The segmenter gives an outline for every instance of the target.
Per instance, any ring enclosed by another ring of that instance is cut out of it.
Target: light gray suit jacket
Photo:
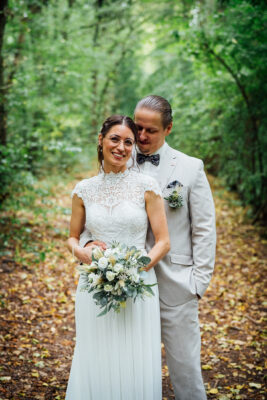
[[[210,188],[203,167],[202,161],[175,150],[168,145],[161,159],[159,173],[157,178],[165,198],[174,190],[167,188],[168,184],[176,180],[180,182],[183,186],[180,193],[183,198],[183,206],[173,210],[165,199],[165,207],[171,244],[171,250],[155,267],[159,288],[160,300],[170,306],[180,305],[185,303],[198,295],[202,297],[210,281],[214,267],[216,238],[214,205]],[[85,230],[80,236],[80,245],[84,246],[87,241],[91,239],[90,232]],[[149,226],[147,237],[147,251],[153,246],[154,242],[152,231]]]
[[[183,185],[180,193],[183,198],[183,206],[176,209],[171,208],[165,199],[165,207],[171,244],[171,250],[158,264],[155,268],[159,286],[159,293],[161,301],[170,306],[180,305],[189,301],[198,294],[201,298],[209,284],[214,267],[216,240],[215,213],[211,190],[204,171],[202,161],[186,155],[168,146],[160,161],[160,169],[157,178],[165,198],[174,190],[167,188],[168,184],[176,180]],[[149,227],[147,238],[147,246],[148,250],[154,245],[154,237]]]

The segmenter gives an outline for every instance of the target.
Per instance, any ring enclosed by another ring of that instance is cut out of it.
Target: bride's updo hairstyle
[[[122,115],[112,115],[105,120],[100,131],[100,134],[101,132],[103,139],[113,126],[118,125],[123,125],[129,128],[132,132],[134,136],[135,144],[137,141],[138,130],[136,125],[132,119],[130,117]],[[103,157],[102,146],[98,145],[97,149],[98,157],[98,161],[101,168],[102,165]]]
[[[156,95],[148,95],[139,101],[136,106],[134,114],[136,113],[137,109],[144,108],[157,112],[161,114],[163,128],[165,129],[169,126],[173,119],[172,114],[172,110],[171,106],[168,101],[164,98],[160,96]]]

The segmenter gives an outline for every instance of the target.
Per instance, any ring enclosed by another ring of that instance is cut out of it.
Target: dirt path
[[[74,346],[74,298],[78,275],[71,257],[64,246],[64,242],[67,236],[71,201],[69,194],[75,182],[66,185],[62,184],[54,188],[54,193],[44,202],[39,205],[47,211],[46,219],[42,214],[35,213],[28,209],[15,214],[7,213],[1,217],[1,231],[6,233],[5,245],[7,250],[1,259],[1,286],[0,295],[1,317],[0,356],[2,361],[0,373],[0,400],[11,399],[17,400],[21,399],[60,400],[64,399]],[[202,336],[202,367],[209,399],[264,399],[264,357],[263,353],[264,331],[264,307],[267,303],[263,296],[266,271],[264,260],[266,243],[259,235],[255,227],[243,223],[243,209],[235,204],[234,196],[223,191],[216,181],[212,180],[217,212],[217,222],[218,244],[216,269],[210,286],[205,296],[200,302],[200,316]],[[163,361],[163,379],[164,399],[173,399],[167,367]],[[76,176],[78,182],[83,176]]]

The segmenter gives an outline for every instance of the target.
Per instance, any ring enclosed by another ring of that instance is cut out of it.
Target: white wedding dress
[[[97,317],[100,311],[99,307],[95,304],[90,293],[80,291],[81,279],[80,278],[76,294],[75,318],[76,322],[76,343],[65,400],[162,400],[161,372],[160,313],[159,309],[158,286],[152,287],[155,295],[144,300],[138,299],[134,304],[131,299],[127,300],[126,308],[117,314],[112,310],[104,316]],[[83,180],[77,184],[72,194],[77,194],[83,201],[86,212],[86,219],[85,226],[91,233],[93,239],[104,241],[109,247],[114,240],[127,245],[134,245],[140,249],[144,249],[148,222],[144,198],[145,191],[153,191],[157,194],[161,194],[158,184],[153,178],[128,169],[124,173],[112,173],[106,174],[102,173],[92,178]],[[147,274],[146,283],[156,283],[156,277],[153,267]]]

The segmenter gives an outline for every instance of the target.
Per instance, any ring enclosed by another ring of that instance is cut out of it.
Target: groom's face
[[[166,128],[163,127],[161,114],[159,112],[155,111],[145,108],[138,108],[135,112],[135,122],[138,128],[138,146],[141,152],[145,154],[151,154],[155,152],[164,144],[165,138],[170,132],[172,127],[172,123]]]

